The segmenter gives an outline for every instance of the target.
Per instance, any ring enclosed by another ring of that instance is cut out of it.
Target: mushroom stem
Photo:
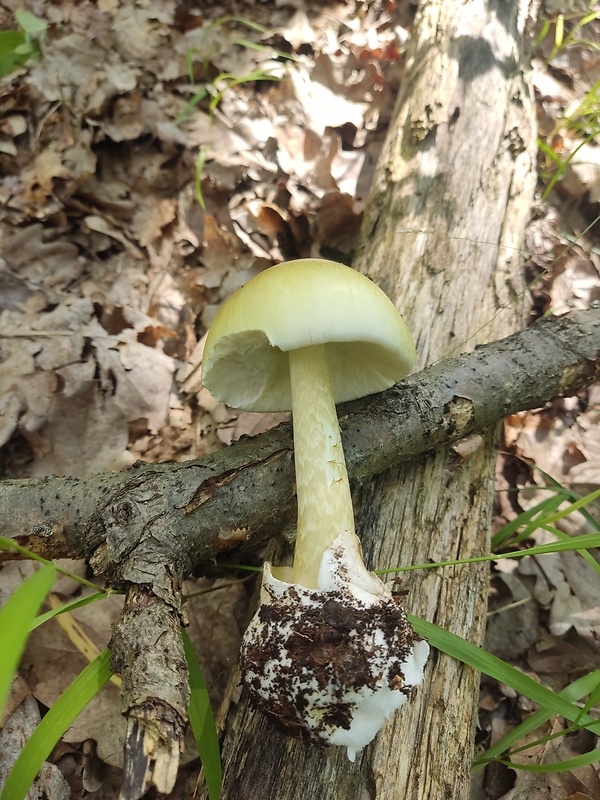
[[[348,478],[326,354],[325,345],[313,345],[289,351],[289,362],[293,417],[298,518],[292,581],[308,588],[317,588],[318,573],[323,553],[342,531],[354,532],[354,519]]]

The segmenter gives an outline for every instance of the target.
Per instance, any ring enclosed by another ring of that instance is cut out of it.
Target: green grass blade
[[[188,78],[192,86],[195,86],[194,70],[193,63],[193,57],[196,51],[192,48],[187,48],[185,55],[185,61]]]
[[[209,93],[208,88],[203,87],[188,101],[182,110],[177,116],[174,121],[173,125],[179,125],[193,110]]]
[[[202,173],[207,154],[210,150],[209,145],[202,145],[199,150],[196,162],[195,171],[195,188],[197,200],[203,211],[207,209],[203,195],[201,181],[202,179]]]
[[[97,592],[64,604],[57,608],[53,609],[38,616],[30,623],[30,630],[33,630],[58,615],[72,611],[102,599],[104,599],[109,596],[110,592],[102,591]]]
[[[552,716],[554,712],[541,708],[526,719],[478,757],[474,762],[473,772],[476,773],[485,767],[487,763],[498,758],[520,740],[539,727]],[[592,696],[592,692],[598,687],[600,679],[600,670],[596,670],[573,682],[559,693],[560,697],[570,702],[576,702],[586,695]],[[595,722],[596,732],[600,734],[600,723]],[[582,714],[581,711],[575,721],[578,724],[581,720]]]
[[[31,628],[31,624],[54,582],[56,571],[53,564],[47,564],[27,578],[12,595],[0,612],[0,717]]]
[[[586,724],[579,726],[575,722],[563,729],[528,742],[519,747],[513,748],[502,756],[505,760],[513,757],[518,754],[537,747],[544,746],[557,739],[563,738],[568,735],[576,732],[584,728],[589,728],[593,724],[597,725],[597,723]]]
[[[549,524],[563,518],[589,504],[599,497],[600,497],[600,488],[584,496],[579,498],[567,508],[556,512],[544,520],[545,524]]]
[[[578,547],[577,551],[600,576],[600,564],[587,549],[579,549]],[[572,541],[574,538],[552,526],[540,525],[540,528],[549,532],[562,541]],[[598,536],[600,541],[600,534],[596,533],[590,535],[592,536]]]
[[[250,82],[265,80],[281,80],[281,77],[270,71],[270,69],[256,69],[242,76],[237,76],[231,73],[221,73],[211,82],[216,91],[209,104],[209,112],[212,116],[220,103],[225,91]],[[217,89],[217,84],[223,81],[227,84],[220,90]]]
[[[570,771],[600,761],[600,749],[596,749],[580,755],[571,759],[549,764],[526,764],[498,759],[498,762],[506,765],[513,769],[524,771],[539,773],[554,773]]]
[[[196,654],[186,631],[182,628],[184,650],[188,666],[191,697],[188,713],[193,733],[202,763],[208,793],[210,800],[218,800],[221,792],[222,776],[219,745],[214,718],[207,689]]]
[[[41,767],[59,740],[81,711],[111,677],[110,660],[110,651],[106,649],[86,667],[63,693],[40,722],[20,753],[7,778],[0,796],[0,800],[23,800]]]
[[[573,551],[577,551],[599,547],[600,545],[600,533],[590,533],[575,537],[571,537],[567,535],[566,539],[544,545],[534,546],[520,552],[525,555],[541,555],[547,553],[551,553]],[[511,553],[495,555],[496,559],[509,557],[513,557],[517,554]]]
[[[571,721],[585,722],[586,726],[590,723],[590,730],[600,732],[600,723],[587,715],[582,715],[580,709],[560,695],[547,688],[495,656],[458,636],[447,631],[434,624],[407,614],[410,622],[417,633],[427,639],[432,646],[470,666],[512,687],[516,691],[542,706],[551,713],[560,715]]]
[[[562,162],[560,158],[554,150],[541,139],[538,139],[537,142],[538,147],[550,160],[554,162],[556,166],[561,166]]]
[[[600,490],[596,490],[583,497],[564,489],[556,485],[556,495],[545,499],[530,509],[504,525],[492,538],[492,549],[495,551],[524,525],[524,528],[514,540],[516,542],[528,537],[530,533],[539,527],[553,523],[577,511],[585,514],[585,507],[591,503],[600,496]],[[587,511],[586,519],[597,530],[599,525]],[[570,505],[566,509],[556,510],[564,501],[569,501]]]
[[[545,19],[543,26],[535,41],[534,46],[534,50],[538,48],[546,37],[550,30],[551,24],[551,20]]]
[[[549,485],[548,487],[538,487],[541,489],[545,489],[553,491],[562,496],[565,501],[577,502],[583,497],[568,487],[564,487],[548,473],[543,470],[528,460],[529,459],[520,458],[526,465],[538,472],[546,479]],[[583,514],[586,520],[593,530],[600,531],[600,523],[590,513],[584,505],[578,509],[581,514]],[[592,223],[593,227],[600,219],[600,215]],[[600,79],[597,83],[598,90],[600,88]]]
[[[581,717],[585,714],[600,703],[600,675],[598,675],[598,681],[593,689],[589,693],[588,700],[584,705],[581,712]],[[575,724],[579,724],[580,720],[579,717],[575,722]]]
[[[564,16],[562,13],[557,16],[556,20],[555,35],[555,53],[559,51],[563,45],[564,31]]]
[[[508,522],[497,531],[492,538],[491,548],[494,553],[522,527],[525,526],[527,530],[534,530],[537,526],[533,518],[539,514],[555,511],[566,499],[558,492],[546,498],[531,508],[518,515],[515,519]]]
[[[56,572],[98,592],[98,586],[91,582],[77,575],[58,567],[55,563],[41,556],[26,548],[19,545],[13,540],[0,535],[0,550],[5,550],[9,552],[15,552],[31,560],[36,561],[42,564],[51,564],[55,567]]]
[[[382,575],[393,573],[477,563],[530,556],[544,555],[550,553],[578,551],[584,551],[588,549],[600,547],[600,533],[592,533],[574,537],[568,537],[564,540],[511,552],[475,557],[411,565],[398,566],[381,570],[374,570],[375,574]]]
[[[230,16],[221,18],[218,22],[222,23],[231,21],[239,23],[256,30],[264,34],[269,34],[269,30],[263,26],[246,17],[240,16]]]

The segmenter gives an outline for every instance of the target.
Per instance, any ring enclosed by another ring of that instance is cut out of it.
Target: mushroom
[[[399,601],[364,564],[359,540],[355,533],[351,496],[335,404],[384,390],[411,371],[416,356],[409,330],[389,298],[369,279],[344,265],[319,259],[302,259],[271,267],[250,280],[224,303],[209,330],[203,360],[203,383],[215,397],[233,407],[254,411],[292,411],[293,419],[298,519],[293,568],[264,566],[260,605],[243,638],[240,657],[242,676],[254,704],[286,732],[313,743],[346,745],[350,760],[374,737],[387,717],[406,701],[411,689],[421,682],[429,648],[411,629]]]

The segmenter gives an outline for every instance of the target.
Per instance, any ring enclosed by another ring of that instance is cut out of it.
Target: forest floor
[[[186,3],[173,0],[99,0],[91,2],[27,0],[24,7],[42,23],[33,40],[31,59],[0,80],[0,473],[4,478],[83,474],[126,468],[137,460],[160,462],[196,458],[278,423],[283,415],[239,413],[215,401],[200,385],[199,371],[205,334],[223,300],[264,267],[297,257],[320,256],[350,263],[373,172],[399,88],[415,7],[395,0],[328,2],[295,0]],[[548,1],[530,38],[541,147],[539,189],[521,256],[531,281],[532,318],[587,307],[600,298],[600,146],[593,140],[600,130],[600,28],[597,19],[576,30],[590,6],[569,10],[560,47],[555,47],[563,8]],[[491,574],[487,648],[555,690],[598,665],[600,654],[600,585],[575,553],[494,564]],[[550,478],[582,495],[600,487],[600,385],[580,395],[506,420],[497,473],[496,529],[539,502]],[[12,742],[0,732],[0,785],[21,741],[87,662],[80,638],[102,650],[121,606],[118,597],[44,624],[31,637],[9,708]],[[50,769],[36,796],[118,798],[124,729],[117,686],[110,684],[92,701],[52,754]],[[252,587],[247,579],[233,578],[188,582],[187,593],[206,591],[189,602],[191,637],[200,655],[213,702],[217,706],[239,647],[240,627]],[[498,764],[479,774],[471,798],[600,800],[599,765],[558,773],[527,773]],[[483,678],[477,744],[483,749],[524,718],[533,705],[503,685]],[[20,562],[1,568],[0,599],[5,599],[34,567]],[[561,759],[591,749],[592,734],[584,732],[561,743]],[[0,30],[16,29],[17,0],[5,0],[0,9]],[[77,582],[61,577],[54,589],[55,602],[63,602],[81,590]],[[570,535],[586,530],[584,518],[573,515],[560,522]],[[522,756],[526,764],[544,761],[550,746],[544,744]],[[85,563],[68,562],[70,571],[87,575]],[[547,534],[539,529],[530,538],[541,545]],[[187,770],[199,771],[192,752]]]

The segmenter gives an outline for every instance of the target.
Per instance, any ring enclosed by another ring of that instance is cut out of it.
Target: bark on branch
[[[204,458],[176,464],[138,465],[125,472],[93,475],[82,478],[49,477],[0,482],[0,522],[5,536],[47,558],[70,556],[88,558],[97,572],[105,574],[110,585],[143,584],[158,578],[153,585],[165,599],[172,599],[172,578],[181,581],[195,570],[218,559],[239,558],[240,551],[257,546],[277,534],[293,534],[295,515],[292,432],[289,423],[251,439],[243,439],[226,449]],[[527,329],[458,357],[446,358],[384,392],[340,408],[340,418],[349,473],[354,483],[484,429],[514,412],[539,407],[555,397],[571,396],[600,378],[600,308],[595,308],[556,319],[542,319]],[[16,558],[15,552],[0,552],[0,561]]]

